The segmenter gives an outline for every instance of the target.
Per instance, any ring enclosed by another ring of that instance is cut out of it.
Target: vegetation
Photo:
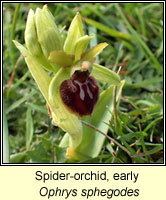
[[[8,162],[10,153],[10,163],[17,163],[92,163],[163,163],[163,3],[51,3],[47,4],[49,9],[55,17],[55,21],[62,33],[63,38],[65,40],[68,28],[76,12],[80,12],[84,22],[86,31],[88,35],[94,33],[95,37],[90,42],[90,47],[94,46],[99,43],[106,42],[110,45],[97,57],[96,63],[103,65],[119,74],[121,79],[125,81],[121,98],[113,112],[110,111],[112,115],[110,122],[106,124],[109,127],[108,136],[105,140],[101,152],[97,157],[83,159],[78,161],[66,158],[66,149],[58,146],[63,137],[64,133],[61,129],[52,125],[48,112],[45,101],[29,71],[23,58],[18,50],[15,46],[12,40],[16,40],[24,44],[24,34],[27,16],[30,8],[34,10],[38,7],[43,8],[43,3],[3,3],[3,92],[4,108],[3,119],[4,129],[3,133],[4,145],[4,162]],[[100,82],[100,92],[109,87],[109,83]],[[95,129],[91,124],[87,124],[91,129]],[[98,134],[102,134],[97,130]]]

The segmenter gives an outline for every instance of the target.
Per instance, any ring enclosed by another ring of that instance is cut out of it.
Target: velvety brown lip
[[[89,72],[85,71],[84,72],[78,71],[76,71],[72,76],[70,79],[63,81],[60,87],[60,95],[64,104],[65,104],[68,109],[77,115],[81,117],[87,115],[91,115],[96,104],[98,100],[99,96],[99,87],[95,79],[91,76],[89,76]]]

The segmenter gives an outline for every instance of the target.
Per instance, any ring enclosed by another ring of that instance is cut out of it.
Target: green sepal
[[[80,58],[82,54],[86,49],[90,41],[94,36],[94,34],[90,36],[86,35],[82,37],[79,38],[76,42],[74,48],[75,61],[80,60]]]
[[[72,21],[68,31],[67,37],[64,44],[64,51],[68,54],[73,54],[74,52],[74,47],[76,43],[76,42],[80,37],[84,36],[83,24],[82,23],[81,17],[79,13],[78,12]]]
[[[92,63],[95,61],[95,57],[102,52],[105,47],[109,45],[106,43],[101,43],[93,47],[84,53],[81,57],[82,60],[84,60],[88,61]]]
[[[92,70],[91,75],[97,79],[98,81],[105,82],[116,85],[119,85],[120,83],[120,78],[118,74],[111,70],[98,64],[93,64],[93,66]]]
[[[73,64],[74,60],[74,55],[69,55],[63,51],[53,51],[49,54],[51,55],[47,58],[54,63],[63,67],[69,67]]]
[[[63,81],[69,79],[70,77],[70,69],[67,69],[61,68],[55,75],[50,84],[49,89],[49,101],[51,105],[51,111],[53,119],[56,125],[57,125],[70,135],[70,143],[69,147],[75,148],[81,143],[82,137],[82,125],[78,117],[75,115],[71,113],[68,110],[63,103],[60,96],[60,86]]]

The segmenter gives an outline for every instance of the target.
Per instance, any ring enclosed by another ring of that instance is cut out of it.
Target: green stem
[[[22,4],[18,3],[15,9],[15,10],[14,14],[11,28],[10,43],[10,56],[13,69],[15,65],[15,58],[14,45],[12,41],[13,41],[15,33],[16,22],[18,17],[19,10],[21,5]]]

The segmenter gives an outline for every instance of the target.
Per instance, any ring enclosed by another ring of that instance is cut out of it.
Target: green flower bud
[[[29,51],[43,67],[47,70],[49,70],[54,71],[53,67],[45,57],[43,53],[40,45],[38,41],[36,30],[35,21],[35,16],[34,11],[30,9],[27,20],[25,32],[25,40],[26,46]]]
[[[35,17],[34,12],[31,8],[30,11],[29,11],[26,25],[25,34],[25,41],[27,49],[30,51],[32,55],[37,56],[41,56],[41,54],[43,54],[42,50],[38,41],[37,36],[35,24]]]
[[[35,15],[36,24],[37,34],[38,40],[41,46],[43,52],[46,58],[48,58],[50,54],[51,51],[58,50],[62,50],[62,44],[60,34],[58,29],[55,23],[54,24],[54,19],[53,17],[48,10],[46,6],[44,6],[44,7],[42,10],[38,8],[37,9]]]

